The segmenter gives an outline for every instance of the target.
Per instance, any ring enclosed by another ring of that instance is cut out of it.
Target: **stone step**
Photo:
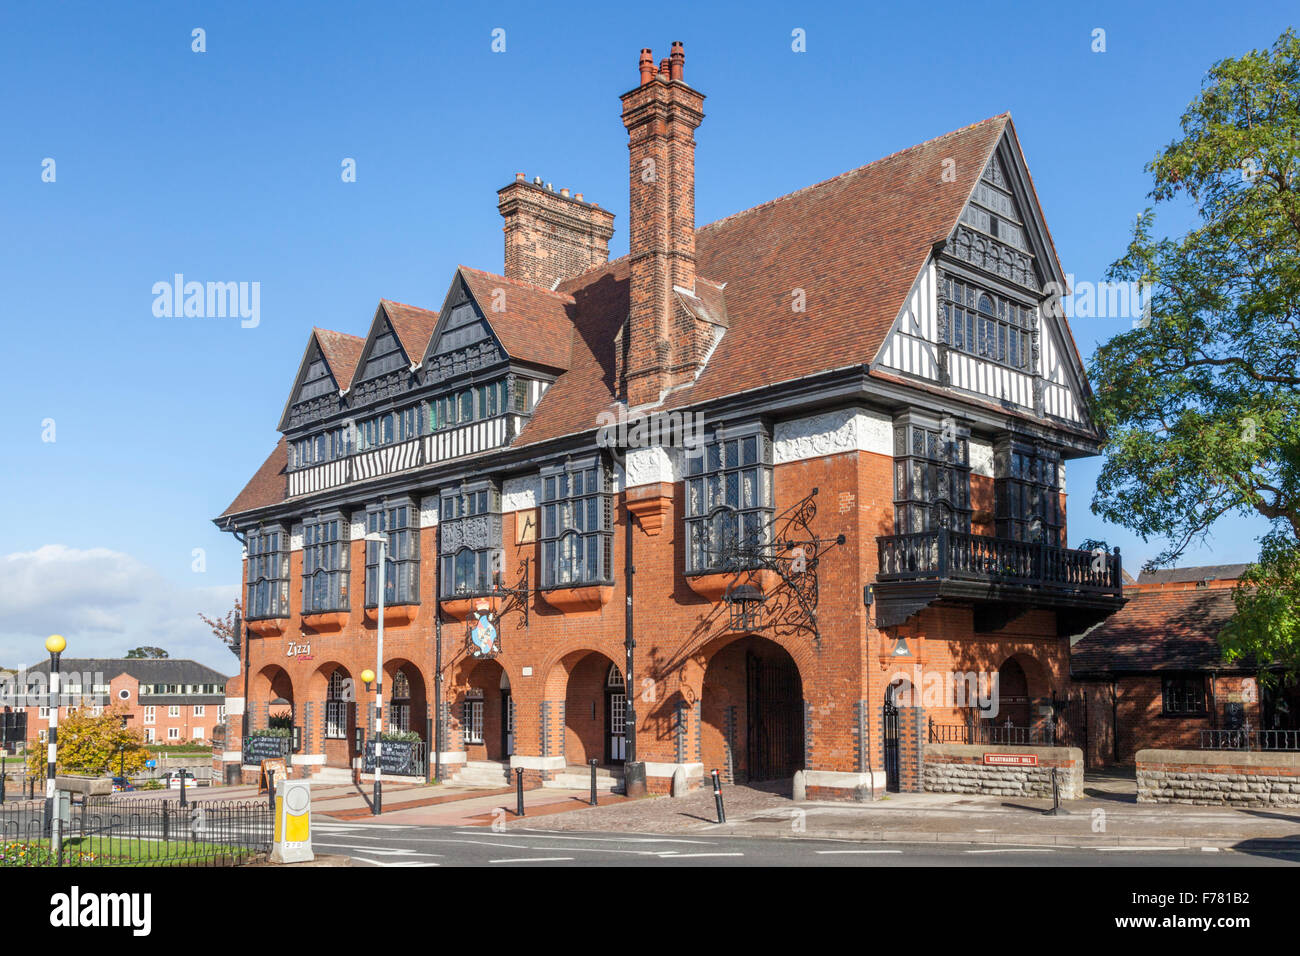
[[[508,765],[502,762],[490,761],[470,761],[452,775],[448,781],[451,785],[480,788],[503,788],[511,783]]]
[[[591,768],[574,765],[558,773],[550,780],[543,783],[544,788],[579,790],[589,791],[591,786]],[[598,792],[622,792],[624,775],[621,768],[613,769],[598,767],[596,774],[596,788]]]
[[[322,784],[348,784],[352,782],[353,771],[348,768],[319,766],[314,768],[311,778],[312,782]]]

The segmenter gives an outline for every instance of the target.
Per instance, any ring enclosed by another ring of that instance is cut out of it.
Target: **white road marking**
[[[878,849],[874,850],[831,850],[815,851],[819,855],[836,855],[859,854],[900,854],[904,851],[898,850],[891,850]]]
[[[1141,852],[1176,851],[1184,849],[1186,847],[1152,846],[1149,847],[1117,846],[1111,847],[1095,847],[1100,852]]]
[[[516,858],[489,860],[489,863],[512,863],[535,862],[547,862],[574,861],[573,857],[541,857],[539,858]]]
[[[595,842],[646,843],[678,843],[692,845],[714,845],[712,841],[666,838],[668,837],[650,837],[606,838],[560,834],[547,834],[519,828],[512,827],[509,832],[513,835],[538,839],[562,839],[583,840]],[[478,831],[454,831],[460,835],[478,835]]]
[[[1017,853],[1053,852],[1053,848],[1000,848],[996,849],[989,849],[969,850],[963,851],[969,854]]]
[[[385,862],[373,860],[361,857],[354,857],[352,858],[375,866],[382,867],[440,866],[440,864],[431,862],[411,861],[401,861]]]
[[[1220,852],[1221,848],[1217,847],[1212,847],[1204,846],[1200,848],[1204,852]]]
[[[740,857],[744,856],[744,852],[724,852],[702,853],[680,853],[676,851],[665,851],[654,854],[663,859],[684,859],[714,857]]]

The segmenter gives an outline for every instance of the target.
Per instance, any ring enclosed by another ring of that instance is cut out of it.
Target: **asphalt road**
[[[1089,847],[1085,848],[921,843],[872,843],[800,838],[755,838],[699,835],[681,836],[609,832],[553,832],[511,828],[503,833],[479,828],[353,823],[313,822],[313,845],[316,852],[348,855],[356,866],[516,866],[520,867],[623,866],[648,867],[697,866],[1030,866],[1085,867],[1184,866],[1188,867],[1283,866],[1300,864],[1300,852],[1262,849],[1246,852],[1196,848]]]

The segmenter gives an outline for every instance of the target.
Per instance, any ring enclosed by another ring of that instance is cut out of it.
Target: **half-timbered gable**
[[[1009,119],[1004,132],[989,153],[953,228],[925,261],[874,364],[1035,418],[1048,417],[1093,430],[1087,415],[1083,372],[1077,350],[1054,295],[1064,288],[1064,278]]]
[[[342,391],[350,381],[363,340],[358,337],[321,329],[313,329],[279,425],[279,430],[286,433],[302,429],[331,418],[346,409]]]

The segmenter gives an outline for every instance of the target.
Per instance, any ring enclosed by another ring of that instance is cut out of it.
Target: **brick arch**
[[[1031,654],[1024,652],[1015,652],[1007,656],[998,667],[998,692],[999,710],[995,723],[1003,724],[1009,719],[1014,726],[1030,726],[1036,718],[1033,708],[1034,700],[1051,696],[1051,682],[1042,664]]]
[[[809,649],[796,656],[786,642],[748,633],[720,639],[705,647],[700,694],[699,726],[700,754],[706,774],[714,769],[734,781],[788,778],[804,766],[806,733],[805,701],[811,653]],[[761,689],[757,696],[751,693],[751,680]]]
[[[612,667],[625,680],[626,675],[624,662],[611,657],[608,651],[591,647],[568,648],[549,663],[543,686],[544,696],[543,706],[547,708],[548,756],[563,755],[569,763],[585,765],[591,760],[620,762],[622,756],[612,752],[608,739],[611,701],[607,681]]]
[[[418,733],[423,740],[427,735],[427,718],[432,716],[428,693],[428,683],[422,670],[414,661],[404,657],[396,657],[386,660],[384,666],[384,683],[385,705],[389,710],[385,715],[385,727],[388,728],[393,706],[400,700],[397,696],[397,677],[399,670],[406,678],[409,690],[409,696],[406,700],[409,709],[407,717],[407,730]]]
[[[456,734],[469,760],[506,760],[503,721],[505,717],[503,710],[505,695],[511,693],[510,671],[502,655],[495,658],[475,658],[467,656],[456,663],[453,678],[448,683],[446,699],[450,717],[449,731]],[[482,699],[482,740],[471,739],[467,734],[467,706],[470,701]],[[481,691],[481,698],[473,692]]]
[[[359,672],[355,673],[338,659],[331,659],[318,664],[307,678],[308,694],[301,718],[304,725],[304,750],[314,754],[324,754],[326,765],[332,767],[350,767],[352,759],[358,755],[355,745],[355,727],[368,725],[361,702],[368,697]],[[335,671],[341,671],[344,678],[351,680],[351,700],[343,711],[343,737],[327,737],[329,679]]]

